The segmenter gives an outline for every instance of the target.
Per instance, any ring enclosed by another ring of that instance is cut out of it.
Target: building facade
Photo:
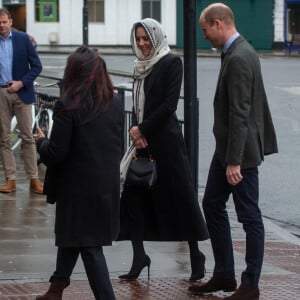
[[[128,46],[131,26],[135,22],[145,17],[152,17],[157,19],[161,22],[167,33],[170,45],[182,48],[184,32],[183,25],[183,4],[185,0],[0,0],[0,5],[9,9],[13,16],[14,27],[33,35],[40,45],[79,45],[83,44],[84,18],[84,4],[88,9],[88,25],[86,30],[89,45],[114,46]],[[229,0],[223,2],[231,7],[235,14],[238,29],[252,44],[256,49],[282,48],[286,42],[290,40],[293,33],[300,33],[300,0]],[[210,44],[203,39],[203,35],[199,28],[197,20],[197,48],[202,49],[209,48]],[[197,18],[204,7],[216,1],[208,0],[195,0],[197,5]]]
[[[141,19],[147,9],[151,11],[153,15],[161,18],[161,22],[167,32],[170,44],[176,45],[176,0],[160,0],[152,1],[130,0],[87,0],[89,10],[88,37],[88,41],[90,45],[112,45],[116,46],[125,45],[129,45],[130,30],[133,23]],[[0,0],[0,4],[9,9],[12,13],[15,27],[28,33],[34,36],[39,45],[59,44],[57,45],[81,45],[83,42],[83,12],[84,0]],[[155,4],[159,4],[159,9],[158,13]]]

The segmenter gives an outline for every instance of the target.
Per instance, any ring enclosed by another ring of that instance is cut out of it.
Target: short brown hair
[[[0,8],[0,15],[7,15],[10,20],[12,18],[10,12],[5,8]]]
[[[210,25],[213,25],[214,21],[217,19],[224,21],[224,23],[228,25],[230,24],[234,24],[234,15],[232,11],[229,7],[222,3],[215,3],[206,7],[203,11],[205,22]]]

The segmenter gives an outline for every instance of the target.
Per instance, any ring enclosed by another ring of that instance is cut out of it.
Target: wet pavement
[[[18,150],[16,154],[18,170],[17,191],[9,194],[0,194],[0,300],[11,299],[33,299],[48,288],[48,280],[55,267],[55,259],[56,251],[53,232],[55,206],[45,203],[45,196],[29,192],[29,183],[24,175],[22,159]],[[117,300],[162,299],[178,300],[191,299],[219,299],[228,294],[222,293],[206,296],[196,296],[188,294],[187,289],[189,285],[190,268],[188,247],[186,242],[146,242],[145,247],[152,261],[150,271],[150,278],[148,282],[146,269],[137,281],[128,282],[119,280],[118,276],[129,271],[132,255],[130,242],[115,242],[112,247],[105,247],[104,250]],[[264,262],[260,284],[261,292],[261,300],[300,299],[300,239],[292,235],[269,220],[265,218],[266,237]],[[70,286],[66,288],[63,299],[84,300],[94,299],[89,286],[81,260],[79,260],[73,274]],[[237,220],[230,201],[229,208],[234,244],[237,281],[244,267],[245,236],[240,225]],[[209,241],[199,243],[200,247],[206,256],[206,276],[204,280],[212,277],[213,259]],[[41,180],[43,179],[45,167],[41,164],[39,167]],[[0,164],[0,173],[2,177],[2,168]],[[0,183],[4,182],[3,178]]]
[[[48,280],[54,270],[56,253],[53,233],[55,206],[45,204],[45,196],[29,192],[29,183],[24,174],[21,154],[16,152],[18,170],[17,191],[9,194],[0,194],[0,300],[24,300],[35,299],[35,296],[45,292],[49,285]],[[125,241],[115,243],[110,247],[105,247],[104,251],[117,300],[159,300],[220,299],[229,293],[215,293],[214,295],[202,296],[189,295],[187,290],[191,283],[187,280],[191,274],[188,247],[186,242],[146,242],[145,247],[148,254],[151,258],[150,280],[147,279],[147,273],[145,269],[137,281],[128,282],[117,279],[119,275],[125,273],[130,269],[132,254],[130,243]],[[300,239],[291,234],[268,219],[264,219],[266,232],[265,253],[264,263],[260,282],[261,300],[300,300]],[[63,299],[82,300],[94,299],[87,280],[82,262],[80,258],[72,276],[70,286],[65,289]],[[244,268],[245,236],[241,226],[237,221],[231,201],[229,201],[229,209],[235,255],[235,265],[238,282]],[[201,250],[206,254],[206,276],[202,282],[211,277],[214,262],[209,241],[199,243]],[[69,53],[77,47],[62,47],[38,46],[38,52],[43,53]],[[98,50],[103,54],[131,54],[130,48],[104,47]],[[263,55],[287,55],[281,51],[259,53]],[[46,167],[40,165],[40,177],[42,181]],[[208,51],[198,52],[198,55],[219,55]],[[4,183],[2,168],[0,163],[0,184]]]

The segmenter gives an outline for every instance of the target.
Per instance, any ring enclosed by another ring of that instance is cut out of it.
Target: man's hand
[[[240,165],[228,165],[226,169],[226,174],[227,180],[229,184],[234,185],[238,184],[243,178],[243,176],[241,174],[241,170]]]
[[[9,86],[7,90],[10,93],[15,93],[19,91],[20,89],[24,87],[23,82],[21,81],[10,81],[9,84]]]

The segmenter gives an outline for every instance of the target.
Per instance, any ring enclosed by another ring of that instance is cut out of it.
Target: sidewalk
[[[55,267],[56,250],[53,237],[54,215],[55,206],[45,204],[45,196],[28,192],[28,183],[23,172],[23,165],[20,156],[17,152],[18,178],[16,193],[0,194],[0,300],[12,299],[25,300],[35,299],[36,295],[43,293],[48,289],[48,280]],[[187,280],[191,274],[188,247],[186,242],[145,242],[146,251],[152,259],[149,282],[146,276],[146,269],[142,273],[139,280],[131,282],[124,282],[118,279],[119,275],[127,272],[130,268],[132,253],[130,243],[125,241],[116,243],[111,248],[106,246],[104,250],[117,300],[177,300],[200,299],[219,299],[227,293],[217,293],[213,296],[204,297],[189,295],[186,290],[190,284]],[[260,284],[261,292],[261,300],[295,300],[300,299],[300,239],[266,219],[265,224],[266,233],[265,256]],[[74,272],[70,286],[66,288],[63,299],[82,300],[94,299],[89,286],[81,260],[79,260]],[[231,201],[230,200],[229,209],[234,244],[237,280],[239,281],[240,275],[244,267],[244,260],[245,238],[241,225],[237,222]],[[213,258],[209,241],[199,243],[201,249],[206,255],[206,280],[212,276]],[[40,177],[44,175],[45,167],[40,165]]]

